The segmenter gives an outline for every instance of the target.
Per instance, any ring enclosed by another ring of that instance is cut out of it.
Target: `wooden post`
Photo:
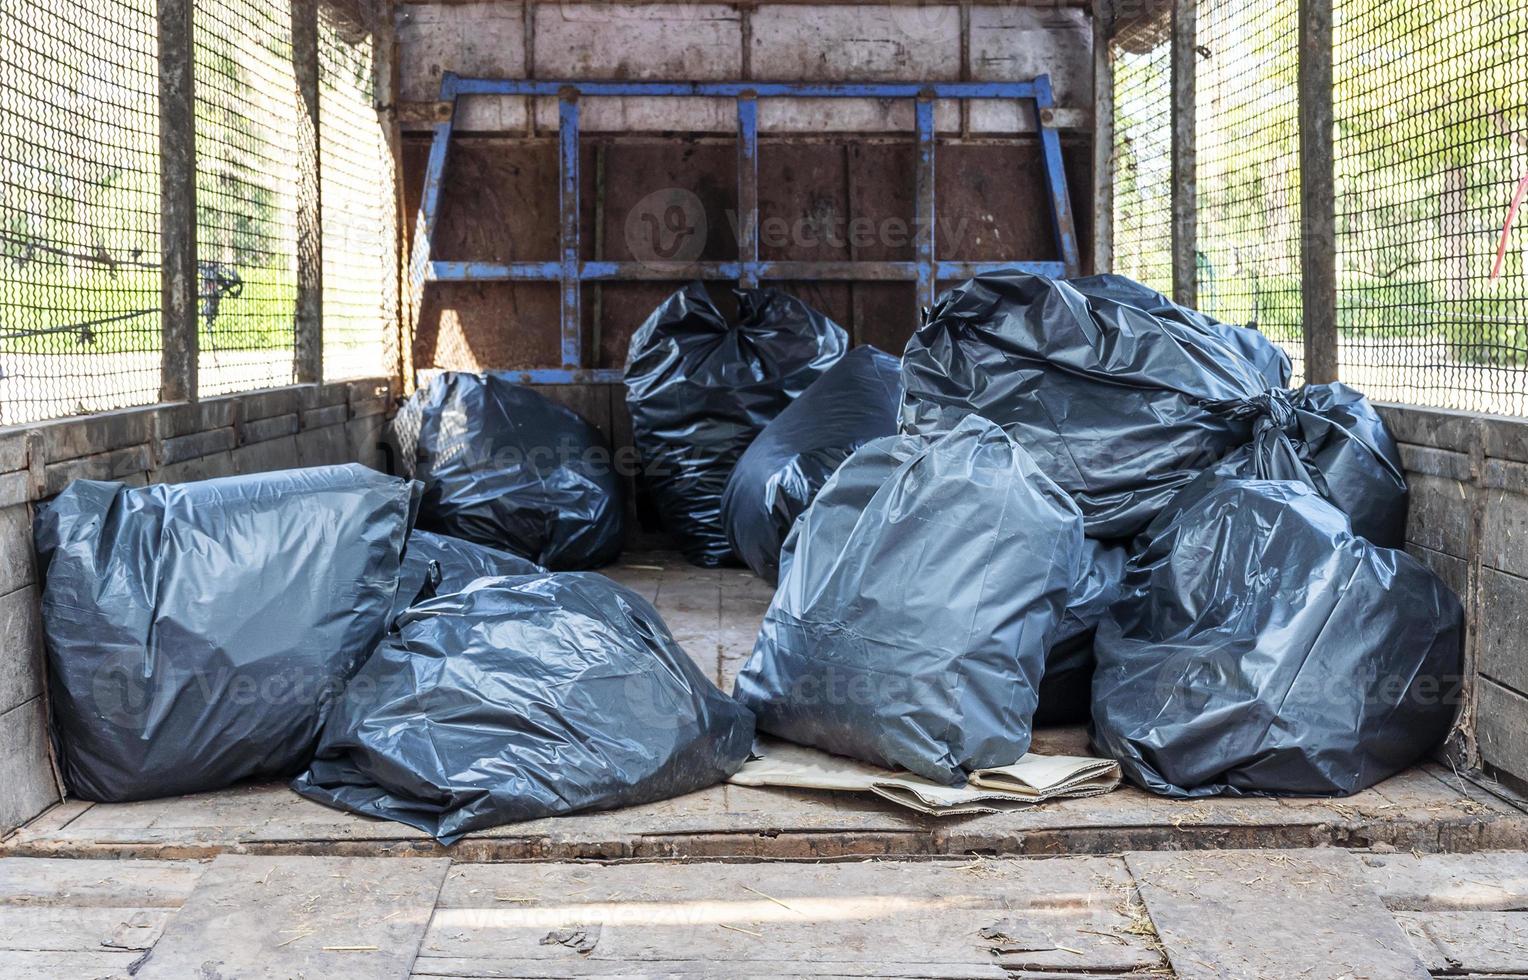
[[[1332,0],[1300,0],[1298,18],[1300,44],[1298,69],[1299,147],[1301,181],[1301,254],[1304,361],[1305,381],[1324,384],[1338,379],[1337,297],[1333,135]]]
[[[319,57],[317,0],[290,0],[293,68],[299,107],[296,129],[296,150],[298,177],[296,201],[297,271],[294,365],[295,380],[299,383],[320,383],[323,379],[322,267],[322,223],[319,134]]]
[[[193,42],[193,0],[157,0],[160,113],[159,122],[160,180],[161,326],[162,342],[160,400],[167,402],[196,400],[198,393],[198,301],[195,118]]]
[[[1196,72],[1196,0],[1173,0],[1171,19],[1170,109],[1171,113],[1171,251],[1174,301],[1191,308],[1197,305],[1197,200],[1195,136]]]
[[[1113,33],[1114,0],[1094,0],[1092,17],[1094,112],[1093,175],[1093,200],[1094,228],[1092,254],[1092,267],[1095,274],[1112,272],[1113,263],[1114,115],[1114,85],[1111,40]]]
[[[1173,0],[1171,15],[1170,70],[1171,216],[1171,257],[1174,300],[1182,306],[1197,306],[1197,199],[1195,135],[1196,71],[1196,0]]]

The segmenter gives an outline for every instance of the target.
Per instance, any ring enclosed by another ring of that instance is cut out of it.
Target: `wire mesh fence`
[[[0,0],[0,238],[0,425],[151,403],[159,399],[162,361],[158,29],[156,0]],[[194,0],[194,51],[200,395],[212,395],[291,383],[294,379],[300,107],[293,59],[290,4],[265,0]],[[374,108],[369,3],[325,1],[320,54],[320,153],[323,166],[326,378],[384,374],[384,337],[397,333],[394,162]]]
[[[1336,182],[1339,377],[1377,399],[1508,414],[1528,411],[1528,214],[1513,222],[1514,200],[1528,193],[1528,4],[1514,0],[1335,0],[1333,48],[1334,163]],[[1199,0],[1196,21],[1197,284],[1200,307],[1225,320],[1254,324],[1281,342],[1300,368],[1302,330],[1297,0]],[[1170,64],[1165,43],[1142,44],[1139,22],[1115,37],[1115,270],[1165,290],[1169,286]],[[1166,16],[1155,16],[1153,40],[1168,30]]]
[[[293,383],[294,371],[297,241],[296,214],[299,103],[292,59],[290,14],[285,5],[252,0],[197,0],[195,7],[195,52],[198,272],[201,279],[200,388],[202,396]]]
[[[0,423],[10,424],[154,401],[160,382],[160,298],[158,216],[158,81],[153,0],[2,0],[0,8],[0,182]]]
[[[1528,176],[1528,5],[1516,0],[1336,0],[1334,12],[1334,94],[1338,235],[1340,376],[1378,398],[1517,415],[1528,411],[1528,235],[1520,222],[1503,237],[1514,189]]]
[[[1195,113],[1197,208],[1197,295],[1199,308],[1222,320],[1255,326],[1282,344],[1294,362],[1297,379],[1301,373],[1300,200],[1298,105],[1297,99],[1298,35],[1290,29],[1297,19],[1298,0],[1203,0],[1198,6],[1195,78]]]
[[[363,24],[325,10],[320,17],[320,161],[323,243],[323,359],[326,380],[385,374],[391,347],[383,341],[398,316],[398,283],[396,261],[396,189],[392,175],[392,155],[373,104],[373,53]]]
[[[1112,42],[1114,73],[1114,148],[1112,159],[1114,270],[1166,293],[1171,293],[1171,259],[1170,50],[1166,17],[1152,16],[1121,25]]]

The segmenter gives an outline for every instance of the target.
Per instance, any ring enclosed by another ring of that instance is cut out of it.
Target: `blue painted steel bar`
[[[827,281],[917,281],[920,275],[916,261],[807,262],[787,261],[760,261],[757,266],[758,280]],[[715,281],[743,280],[741,262],[640,262],[584,261],[579,268],[580,281],[674,281],[696,279]],[[522,262],[509,264],[436,261],[430,264],[427,282],[478,282],[501,281],[558,282],[563,278],[561,262]],[[934,280],[962,279],[999,270],[1014,269],[1051,277],[1063,277],[1069,273],[1060,261],[1022,261],[988,262],[935,261]]]
[[[563,368],[576,369],[582,365],[582,323],[581,319],[579,169],[579,107],[576,93],[564,89],[559,100],[560,191],[559,198],[561,259],[560,270],[561,295],[560,316],[562,361]]]
[[[855,83],[728,82],[571,82],[464,78],[448,72],[442,77],[440,99],[449,105],[448,115],[435,125],[410,259],[410,302],[417,317],[426,282],[528,281],[560,283],[561,367],[515,372],[524,382],[546,384],[620,382],[620,369],[582,369],[581,283],[594,280],[735,280],[746,286],[764,280],[839,281],[913,281],[920,304],[932,304],[937,281],[964,278],[999,269],[1017,269],[1054,277],[1080,273],[1079,248],[1052,111],[1053,97],[1048,76],[1017,82]],[[738,262],[643,262],[581,261],[579,242],[579,96],[697,96],[735,99],[738,113]],[[758,255],[758,97],[915,99],[915,126],[918,149],[914,260],[909,262],[865,261],[762,261]],[[556,96],[559,100],[559,257],[557,261],[501,263],[431,261],[431,249],[436,228],[457,98],[463,95]],[[1059,261],[957,262],[936,260],[935,156],[934,103],[936,99],[1027,99],[1034,104]]]
[[[936,227],[935,223],[936,173],[936,139],[934,117],[934,103],[930,98],[920,97],[915,104],[915,125],[917,145],[914,231],[914,256],[917,270],[916,283],[916,300],[922,307],[933,307],[936,287],[934,251]]]
[[[936,99],[1035,99],[1043,76],[1027,81],[888,83],[740,82],[590,81],[571,82],[466,78],[447,73],[442,80],[441,100],[448,101],[462,95],[527,95],[556,96],[571,87],[584,97],[671,97],[692,96],[736,99],[749,93],[759,98],[780,97],[815,98],[916,98],[924,95]]]
[[[423,289],[429,269],[433,237],[438,221],[441,192],[453,122],[452,116],[434,124],[432,140],[413,237],[409,268],[410,288],[409,298],[410,308],[409,315],[417,318],[423,302]]]
[[[737,220],[734,226],[737,230],[739,259],[741,270],[738,278],[740,286],[747,288],[757,287],[759,282],[758,151],[757,100],[751,93],[739,96],[737,103],[738,128],[737,185]]]
[[[1045,165],[1044,169],[1050,201],[1053,221],[1052,225],[1058,252],[1069,276],[1079,275],[1081,271],[1080,252],[1066,181],[1059,137],[1053,125],[1053,97],[1048,76],[1043,75],[1034,80],[1037,91],[1034,101],[1037,127]]]

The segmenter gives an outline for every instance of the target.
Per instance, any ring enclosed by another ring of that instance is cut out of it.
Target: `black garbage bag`
[[[1068,283],[1089,298],[1111,301],[1140,308],[1160,318],[1171,319],[1192,327],[1197,327],[1224,342],[1243,358],[1254,365],[1269,386],[1288,387],[1292,376],[1292,364],[1287,354],[1277,345],[1253,327],[1224,323],[1199,311],[1178,305],[1159,292],[1143,284],[1119,275],[1105,274],[1068,279]]]
[[[838,325],[792,296],[774,289],[739,290],[739,322],[730,325],[699,283],[691,283],[667,298],[632,336],[625,375],[634,442],[642,460],[644,486],[650,491],[665,529],[676,536],[681,549],[690,562],[711,568],[735,561],[721,517],[721,498],[735,464],[762,428],[844,355],[848,337]]]
[[[503,375],[445,372],[416,394],[394,423],[395,430],[417,431],[413,475],[426,486],[418,523],[423,528],[513,552],[550,569],[584,569],[603,565],[618,557],[624,534],[624,504],[608,445],[596,429],[576,413]]]
[[[543,573],[547,570],[519,556],[465,540],[416,529],[409,534],[403,556],[399,587],[388,619],[389,625],[408,607],[423,599],[460,590],[476,578],[495,577]]]
[[[971,415],[942,437],[894,436],[867,443],[840,467],[794,527],[782,553],[780,584],[765,616],[755,648],[737,679],[735,695],[756,713],[760,729],[786,739],[953,785],[964,781],[970,769],[1013,764],[1027,751],[1045,653],[1079,573],[1084,548],[1081,517],[1076,507],[996,425]]]
[[[1094,639],[1098,663],[1093,686],[1093,740],[1097,748],[1120,761],[1127,778],[1153,792],[1174,796],[1233,794],[1344,795],[1354,793],[1415,762],[1444,739],[1454,715],[1461,669],[1462,607],[1437,576],[1402,551],[1381,548],[1352,533],[1346,516],[1305,484],[1290,481],[1220,480],[1186,507],[1164,512],[1149,533],[1150,543],[1127,566],[1123,595],[1107,612]]]
[[[1251,441],[1257,419],[1288,420],[1288,392],[1270,385],[1257,368],[1214,334],[1175,319],[1163,318],[1109,296],[1087,296],[1068,283],[1010,270],[971,278],[943,294],[907,346],[903,360],[902,431],[920,433],[946,432],[957,420],[976,413],[1000,424],[1080,506],[1092,538],[1123,539],[1143,529],[1164,505],[1202,470]]]
[[[1034,719],[1035,726],[1084,723],[1089,717],[1094,666],[1093,639],[1096,628],[1109,606],[1119,598],[1128,554],[1124,546],[1086,538],[1081,578],[1074,585],[1045,659],[1045,670],[1038,691],[1038,704]]]
[[[1340,383],[1304,386],[1290,396],[1282,426],[1263,419],[1255,426],[1253,441],[1215,464],[1173,498],[1166,509],[1180,511],[1226,478],[1292,480],[1306,484],[1347,514],[1355,534],[1383,547],[1398,548],[1404,546],[1409,492],[1398,447],[1376,411],[1362,394]]]
[[[717,688],[676,643],[653,607],[639,595],[596,573],[554,573],[473,581],[464,590],[424,601],[409,609],[346,690],[323,732],[316,760],[291,784],[298,793],[328,805],[415,826],[448,845],[474,829],[584,810],[612,808],[671,797],[719,782],[740,768],[750,752],[754,732],[752,714]]]
[[[382,636],[398,585],[400,558],[417,498],[418,485],[353,464],[138,488],[96,481],[75,481],[40,512],[34,532],[44,574],[42,609],[56,740],[69,792],[88,801],[119,802],[213,790],[246,778],[293,774],[308,762],[334,697]]]
[[[1342,383],[1309,384],[1296,391],[1293,401],[1296,447],[1314,487],[1349,516],[1355,533],[1384,548],[1399,548],[1404,545],[1408,505],[1408,488],[1398,445],[1377,412],[1362,394]]]
[[[773,583],[778,579],[779,551],[797,517],[804,512],[824,483],[844,460],[866,442],[896,433],[899,405],[900,361],[872,347],[863,346],[850,351],[773,420],[749,446],[733,470],[722,499],[723,520],[732,551],[759,576]]]

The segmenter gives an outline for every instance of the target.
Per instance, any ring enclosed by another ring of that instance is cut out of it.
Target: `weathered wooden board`
[[[149,949],[159,937],[174,910],[163,908],[103,907],[72,908],[52,906],[0,905],[0,967],[8,951],[60,952],[139,951]]]
[[[141,951],[95,951],[87,952],[27,951],[5,950],[3,964],[6,980],[59,980],[64,977],[73,980],[127,980],[131,975],[132,966],[144,955]]]
[[[1234,977],[1273,980],[1304,976],[1359,976],[1425,980],[1430,974],[1389,911],[1363,882],[1363,876],[1350,853],[1334,850],[1204,851],[1191,854],[1131,853],[1124,857],[1179,980]]]
[[[1389,909],[1397,911],[1528,911],[1528,853],[1494,851],[1471,854],[1371,854],[1362,856],[1360,862],[1364,879]]]
[[[1528,975],[1528,912],[1400,912],[1396,917],[1431,970],[1437,973]]]
[[[136,975],[143,980],[212,976],[284,978],[305,977],[407,978],[450,862],[443,860],[413,860],[223,856],[213,862]]]
[[[0,906],[179,908],[207,867],[204,861],[122,861],[100,862],[60,859],[28,858],[0,858]]]
[[[1004,977],[1006,968],[1123,971],[1159,966],[1162,962],[1129,906],[1130,882],[1119,859],[1074,858],[1051,861],[878,862],[820,865],[457,865],[448,877],[415,969],[417,975],[510,976],[552,970],[560,975],[695,972],[715,974],[796,975],[807,973]]]

